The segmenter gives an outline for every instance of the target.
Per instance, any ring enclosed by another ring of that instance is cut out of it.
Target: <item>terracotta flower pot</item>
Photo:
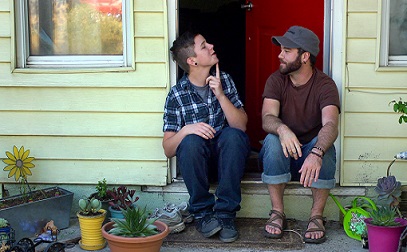
[[[102,214],[95,216],[87,216],[76,213],[79,220],[80,229],[81,233],[81,239],[79,242],[80,247],[85,250],[100,250],[106,246],[106,242],[102,235],[101,230],[102,224],[105,218],[107,211],[103,209],[99,210]]]
[[[168,226],[164,223],[160,221],[155,221],[154,223],[161,232],[155,235],[144,237],[123,237],[110,234],[108,232],[113,226],[114,222],[109,222],[102,226],[102,235],[107,241],[111,252],[159,252],[163,242],[164,238],[169,234],[169,230]]]

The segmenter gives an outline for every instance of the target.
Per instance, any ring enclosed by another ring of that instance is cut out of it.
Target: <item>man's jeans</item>
[[[262,162],[263,168],[262,181],[267,184],[277,184],[286,183],[292,180],[299,181],[301,174],[298,172],[317,141],[317,136],[308,143],[302,145],[301,149],[302,153],[302,157],[297,160],[291,157],[285,158],[278,135],[268,134],[263,142],[263,146],[259,154],[259,162]],[[335,147],[331,146],[326,152],[322,160],[322,165],[318,180],[312,183],[311,187],[321,189],[331,189],[335,187],[336,155]]]
[[[208,214],[213,214],[213,210],[218,218],[234,218],[236,215],[236,211],[240,210],[241,194],[240,183],[244,173],[246,162],[250,152],[249,138],[244,132],[236,128],[226,127],[216,133],[214,138],[209,140],[204,139],[197,135],[193,134],[187,135],[178,146],[176,154],[177,160],[177,164],[181,171],[182,175],[190,196],[190,212],[194,214],[196,219]],[[215,202],[215,196],[209,192],[210,184],[215,173],[218,181],[218,185],[215,194],[217,198]]]

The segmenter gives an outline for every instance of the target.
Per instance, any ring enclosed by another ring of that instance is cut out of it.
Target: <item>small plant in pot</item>
[[[112,199],[109,202],[109,209],[112,218],[123,218],[122,210],[125,209],[134,207],[136,202],[138,201],[139,197],[135,195],[136,191],[133,189],[128,189],[126,186],[122,185],[117,188],[118,189],[114,188],[112,189],[107,191],[107,195]]]
[[[159,252],[163,242],[163,240],[169,233],[169,227],[164,223],[154,219],[150,219],[145,207],[142,209],[136,206],[135,207],[131,207],[122,210],[125,219],[112,218],[112,221],[102,226],[102,235],[107,240],[109,247],[112,252]]]
[[[369,250],[371,252],[382,252],[380,251],[394,252],[398,252],[398,246],[401,234],[407,225],[407,220],[402,217],[398,208],[398,201],[400,186],[400,182],[398,182],[394,176],[388,176],[379,179],[375,190],[378,194],[378,202],[377,209],[373,209],[370,214],[371,218],[364,219],[367,227]]]
[[[103,237],[101,233],[101,228],[106,215],[106,210],[102,209],[102,204],[99,199],[94,198],[82,197],[78,202],[80,210],[78,211],[77,215],[79,222],[81,233],[81,239],[79,242],[80,247],[85,250],[98,250],[103,248],[106,246],[106,242]]]

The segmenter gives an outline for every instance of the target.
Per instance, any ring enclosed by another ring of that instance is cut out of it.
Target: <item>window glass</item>
[[[17,64],[20,68],[33,67],[45,68],[54,67],[119,67],[128,66],[132,55],[129,47],[132,37],[129,31],[129,14],[130,8],[126,1],[118,0],[19,0],[17,6],[17,52],[18,57]]]
[[[390,0],[390,10],[389,17],[390,15],[389,28],[389,56],[398,56],[407,55],[407,0]]]

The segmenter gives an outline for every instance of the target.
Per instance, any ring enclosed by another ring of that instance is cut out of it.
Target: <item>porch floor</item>
[[[300,246],[292,246],[296,249],[283,249],[279,247],[275,250],[269,250],[273,247],[272,243],[277,241],[270,240],[270,244],[265,243],[261,246],[257,245],[253,248],[248,244],[244,245],[241,243],[243,247],[238,247],[233,243],[222,243],[222,246],[216,246],[216,242],[219,245],[217,238],[213,238],[214,243],[208,242],[198,246],[187,241],[183,242],[179,240],[177,242],[165,241],[161,250],[161,252],[223,252],[228,251],[235,252],[239,251],[246,252],[264,251],[268,252],[277,251],[316,251],[314,252],[330,251],[367,252],[368,250],[362,248],[361,242],[350,238],[346,235],[341,224],[336,221],[328,221],[327,226],[327,240],[325,243],[317,245],[311,244],[301,244],[301,241],[298,236],[299,242]],[[65,252],[81,252],[85,251],[79,247],[78,242],[80,239],[80,231],[77,217],[71,219],[70,227],[61,231],[58,237],[58,241],[66,244],[71,243],[76,244],[71,248],[65,248]],[[262,231],[262,226],[259,226],[259,222],[253,221],[247,218],[245,222],[253,231]],[[49,244],[43,243],[36,247],[36,251],[44,251]],[[306,226],[306,222],[300,221],[295,224],[302,228]],[[104,252],[110,250],[108,246],[103,249],[98,251]],[[257,235],[260,244],[260,240],[264,240],[261,235]],[[240,239],[244,239],[244,233],[240,233]],[[257,240],[254,240],[249,242],[255,244]]]

